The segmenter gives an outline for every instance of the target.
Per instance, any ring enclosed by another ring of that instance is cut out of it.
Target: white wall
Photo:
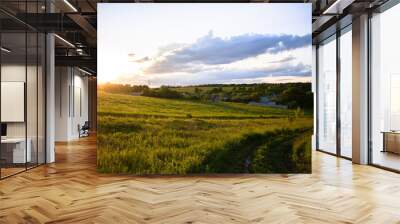
[[[78,69],[70,67],[56,67],[56,79],[55,86],[56,84],[55,99],[55,122],[56,124],[55,141],[68,141],[79,138],[78,125],[83,125],[85,121],[88,121],[88,78],[81,72]]]
[[[74,108],[72,108],[72,115],[71,125],[72,129],[71,131],[71,135],[75,137],[79,137],[78,126],[78,125],[82,126],[85,122],[86,121],[88,121],[88,78],[86,77],[80,76],[83,74],[79,72],[77,76],[76,74],[77,70],[74,70],[75,73],[74,78],[74,96],[72,96],[74,99]]]
[[[17,64],[19,63],[9,64],[6,63],[1,65],[1,82],[22,82],[26,84],[26,108],[24,101],[22,107],[19,112],[23,114],[26,112],[26,121],[24,117],[21,122],[5,122],[7,125],[7,138],[24,138],[26,135],[29,140],[32,158],[31,162],[37,162],[36,159],[39,159],[38,163],[44,163],[44,155],[45,145],[44,136],[45,132],[44,128],[45,124],[44,115],[44,83],[42,69],[41,67],[29,65],[26,68],[25,64]],[[3,113],[17,113],[17,111],[6,111],[14,109],[10,107],[2,107],[1,109]],[[20,90],[20,94],[24,94],[24,89]],[[7,97],[7,95],[3,95],[2,98]]]
[[[14,65],[8,64],[10,65],[4,64],[1,67],[1,81],[12,81],[25,82],[26,69],[25,64],[23,65],[14,64]],[[25,122],[9,122],[11,123],[7,123],[7,137],[25,137]],[[0,108],[3,110],[7,110],[7,108]]]
[[[23,82],[27,83],[25,79],[26,73],[27,68],[28,73],[35,72],[36,74],[36,67],[31,66],[25,67],[25,65],[11,64],[3,64],[1,68],[1,81],[6,82],[14,81]],[[25,122],[7,122],[7,137],[25,137]],[[36,89],[32,92],[28,91],[30,90],[28,87],[27,97],[36,97]],[[28,121],[35,120],[31,116],[28,112]],[[27,99],[28,103],[32,101],[31,99]],[[3,110],[7,110],[7,108],[0,108]],[[33,125],[28,125],[28,128],[32,126]],[[32,84],[36,85],[36,82]],[[33,115],[36,116],[36,114]]]
[[[68,126],[69,109],[69,105],[68,101],[70,100],[68,94],[69,90],[69,86],[71,82],[70,79],[69,68],[65,67],[56,67],[55,70],[55,114],[54,112],[55,118],[55,141],[68,141],[69,124]]]

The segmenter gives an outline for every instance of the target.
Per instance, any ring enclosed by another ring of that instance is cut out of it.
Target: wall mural
[[[113,173],[150,174],[246,173],[311,173],[311,147],[313,100],[311,86],[311,4],[268,4],[264,3],[222,4],[108,4],[98,4],[98,140],[97,164],[99,172]]]

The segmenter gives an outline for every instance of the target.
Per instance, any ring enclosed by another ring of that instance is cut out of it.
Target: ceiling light
[[[65,4],[67,4],[74,12],[78,12],[78,11],[68,0],[64,0]]]
[[[328,7],[323,13],[323,14],[327,14],[329,11],[335,7],[336,7],[336,6],[340,1],[341,0],[336,0],[333,4]]]
[[[93,75],[87,71],[82,69],[78,67],[78,70],[90,76]]]
[[[74,45],[70,42],[60,36],[56,34],[53,35],[58,38],[58,39],[62,41],[68,45],[73,48],[75,48],[75,45]]]
[[[344,9],[346,8],[354,2],[356,0],[337,0],[327,8],[322,14],[326,15],[327,14],[342,14]]]
[[[77,48],[76,51],[79,55],[83,55],[84,54],[83,49],[79,48]]]
[[[4,47],[1,47],[1,49],[0,47],[1,51],[3,51],[7,53],[10,53],[12,51]]]

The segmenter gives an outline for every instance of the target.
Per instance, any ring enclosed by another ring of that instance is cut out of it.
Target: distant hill
[[[99,85],[99,89],[106,92],[133,95],[140,95],[152,97],[174,99],[183,99],[207,101],[217,102],[219,101],[245,103],[262,103],[263,99],[268,98],[270,104],[281,105],[290,109],[300,108],[308,111],[312,111],[313,105],[313,94],[311,90],[311,83],[286,83],[272,84],[268,83],[252,84],[213,84],[205,85],[183,86],[164,86],[157,88],[151,88],[145,85],[133,85],[111,84],[110,83]]]

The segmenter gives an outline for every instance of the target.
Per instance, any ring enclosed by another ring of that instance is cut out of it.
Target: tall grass
[[[98,168],[100,172],[147,174],[175,174],[224,172],[226,173],[261,172],[309,172],[307,165],[310,155],[310,148],[299,139],[309,139],[309,131],[312,127],[312,119],[308,117],[298,117],[293,119],[294,111],[234,103],[213,103],[190,101],[112,94],[101,92],[99,96],[98,137],[98,154],[97,158]],[[296,164],[289,169],[277,169],[260,165],[265,163],[267,155],[273,155],[269,158],[279,159],[289,156],[291,163]],[[290,141],[289,150],[280,157],[272,153],[273,147],[272,141],[281,137]]]

